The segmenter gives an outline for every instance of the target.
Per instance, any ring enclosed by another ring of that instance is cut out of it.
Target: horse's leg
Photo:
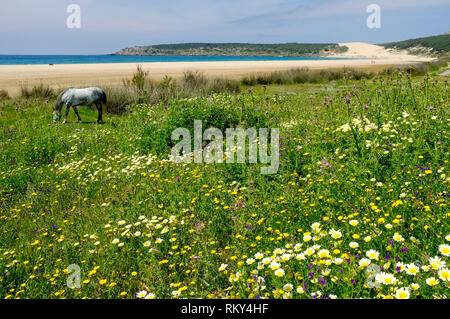
[[[68,104],[66,104],[66,105],[65,120],[64,118],[63,124],[65,124],[67,120],[68,114],[70,109],[70,105]]]
[[[78,112],[78,110],[76,106],[73,106],[73,108],[75,112],[77,117],[78,117],[78,121],[81,122],[82,120]]]
[[[101,124],[102,122],[103,124],[102,115],[102,103],[96,103],[96,105],[98,112],[98,118],[97,123]]]

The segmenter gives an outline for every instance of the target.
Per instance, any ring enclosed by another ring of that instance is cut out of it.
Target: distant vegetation
[[[113,55],[117,55],[166,56],[258,56],[311,56],[328,55],[334,53],[338,53],[348,51],[347,47],[329,43],[321,44],[305,44],[295,43],[273,44],[259,44],[237,43],[186,43],[182,44],[165,44],[149,46],[137,46],[120,50]]]
[[[388,43],[382,45],[386,48],[393,48],[409,50],[416,50],[422,48],[426,48],[431,53],[441,53],[450,52],[450,34],[446,34],[442,35],[434,36],[413,39],[397,42]]]

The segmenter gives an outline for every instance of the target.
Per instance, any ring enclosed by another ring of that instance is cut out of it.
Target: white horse
[[[70,107],[73,108],[78,118],[79,122],[81,122],[81,118],[77,110],[77,106],[95,104],[98,111],[98,118],[97,123],[103,123],[102,118],[102,110],[103,104],[106,104],[107,100],[105,92],[101,89],[96,87],[90,87],[85,89],[69,88],[63,91],[58,97],[54,108],[53,117],[53,122],[55,123],[60,121],[61,117],[61,110],[64,104],[66,107],[65,118],[63,122],[64,124],[66,122]]]

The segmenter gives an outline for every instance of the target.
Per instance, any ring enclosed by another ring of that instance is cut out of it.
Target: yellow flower
[[[409,299],[410,295],[409,290],[406,288],[401,288],[397,290],[396,293],[395,297],[398,299]]]
[[[275,271],[275,275],[278,277],[283,277],[285,274],[284,270],[280,268]]]
[[[440,270],[439,273],[438,272],[440,278],[445,281],[450,281],[450,273],[448,269],[446,268],[444,268]]]
[[[446,244],[441,244],[439,247],[439,252],[440,250],[441,254],[448,257],[450,254],[450,246]]]
[[[438,285],[439,281],[435,278],[433,277],[429,277],[431,278],[426,279],[426,283],[430,286],[434,286]]]

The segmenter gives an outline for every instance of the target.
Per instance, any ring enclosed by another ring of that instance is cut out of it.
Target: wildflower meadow
[[[67,124],[52,124],[52,112],[56,98],[6,98],[0,101],[0,298],[112,298],[170,299],[175,298],[277,298],[310,299],[375,298],[422,299],[447,298],[450,285],[449,256],[450,252],[449,201],[449,101],[448,78],[432,75],[413,77],[404,70],[355,80],[346,75],[337,80],[318,83],[241,86],[237,93],[213,93],[190,97],[175,96],[164,102],[130,104],[122,114],[104,114],[104,125],[95,124],[97,112],[87,107],[78,109],[85,122],[77,123],[72,110]],[[262,163],[176,163],[171,160],[171,133],[177,128],[193,129],[195,120],[201,120],[204,128],[279,128],[279,170],[273,174],[261,174]]]

